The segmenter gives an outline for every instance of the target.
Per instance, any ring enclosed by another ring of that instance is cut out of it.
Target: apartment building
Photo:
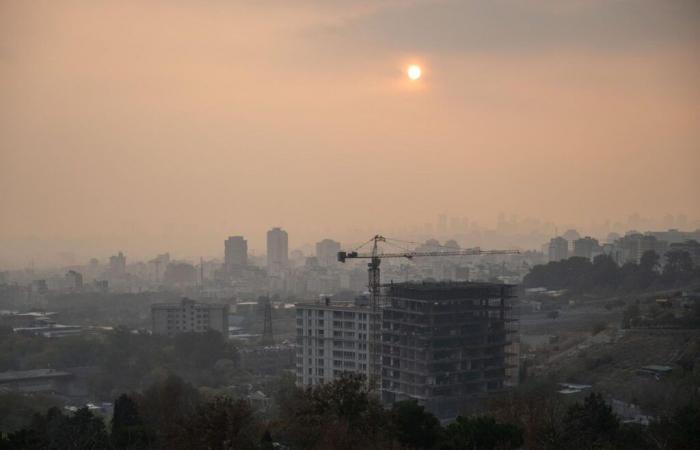
[[[317,303],[300,303],[296,305],[297,351],[296,359],[297,385],[308,386],[330,382],[344,371],[363,374],[369,377],[368,336],[372,311],[368,307],[349,302],[331,302],[329,298]]]
[[[179,333],[190,332],[205,332],[209,330],[216,330],[228,337],[228,325],[229,305],[200,303],[184,297],[179,303],[160,303],[151,305],[152,328],[153,334],[158,334],[172,336]]]
[[[381,396],[385,404],[413,398],[441,419],[449,419],[470,408],[478,410],[484,398],[508,388],[513,369],[517,369],[517,338],[517,320],[512,313],[513,285],[467,282],[397,283],[384,287],[383,300],[376,322],[371,320],[371,310],[360,303],[333,303],[329,301],[297,304],[297,385],[307,386],[330,382],[344,371],[370,375],[369,335],[370,321],[381,326],[378,331]]]

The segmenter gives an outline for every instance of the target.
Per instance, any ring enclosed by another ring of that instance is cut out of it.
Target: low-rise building
[[[187,298],[183,298],[180,303],[160,303],[151,305],[152,325],[153,334],[158,334],[172,336],[179,333],[190,332],[205,332],[209,330],[219,331],[228,337],[228,326],[229,306],[222,304],[199,303]]]
[[[36,369],[36,370],[0,372],[0,387],[23,392],[32,393],[43,392],[47,393],[62,392],[67,390],[67,386],[74,377],[72,373],[50,369]]]

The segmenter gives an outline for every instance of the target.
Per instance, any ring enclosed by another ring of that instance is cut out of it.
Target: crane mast
[[[381,343],[379,337],[380,330],[379,311],[379,301],[381,294],[380,263],[383,258],[404,258],[411,259],[418,257],[466,256],[492,254],[500,255],[520,253],[518,250],[482,250],[478,247],[467,249],[453,249],[442,251],[408,251],[388,253],[380,253],[378,243],[388,240],[380,235],[376,235],[363,246],[371,241],[372,245],[370,253],[359,253],[355,251],[338,251],[338,262],[345,263],[349,259],[369,259],[368,268],[368,288],[370,296],[370,308],[368,345],[369,361],[369,371],[368,384],[371,390],[376,388],[380,377],[380,363],[379,359]]]

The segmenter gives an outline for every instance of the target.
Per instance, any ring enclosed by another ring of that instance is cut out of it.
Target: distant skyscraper
[[[557,237],[550,240],[548,252],[549,254],[549,261],[560,261],[568,258],[568,241],[561,237]]]
[[[337,264],[337,255],[340,250],[340,243],[336,241],[329,239],[324,239],[316,244],[316,256],[318,260],[319,265],[326,267],[331,267]]]
[[[126,270],[125,271],[126,265],[126,258],[121,251],[118,254],[110,257],[110,266],[109,270],[112,275],[121,276],[125,274]]]
[[[225,242],[225,268],[229,273],[233,268],[247,265],[247,250],[248,252],[247,241],[241,236],[230,236]]]
[[[72,290],[76,290],[77,291],[82,290],[83,286],[83,278],[82,274],[74,270],[70,270],[66,273],[65,278],[67,283],[67,287]]]
[[[586,237],[578,239],[573,242],[573,256],[586,258],[590,260],[596,255],[602,252],[598,241],[590,237],[586,236]]]
[[[267,232],[267,264],[268,272],[275,275],[283,273],[288,266],[288,236],[287,232],[278,227],[277,227]]]

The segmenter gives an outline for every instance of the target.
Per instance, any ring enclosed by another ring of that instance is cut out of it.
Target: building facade
[[[126,272],[126,258],[124,254],[120,251],[117,255],[114,255],[109,258],[109,270],[111,275],[116,276],[123,276]]]
[[[247,265],[248,246],[246,241],[243,236],[231,236],[224,242],[225,246],[224,256],[225,262],[225,271],[230,272],[235,268],[245,266]]]
[[[318,262],[321,267],[332,267],[338,264],[337,255],[340,250],[340,243],[336,241],[329,239],[324,239],[316,244],[316,255]]]
[[[289,265],[288,246],[288,236],[287,232],[278,227],[277,227],[267,232],[267,265],[268,273],[272,275],[279,275],[285,272]]]
[[[66,286],[67,288],[76,291],[82,290],[83,286],[83,278],[82,274],[74,270],[70,270],[65,274]]]
[[[643,254],[648,251],[652,251],[663,257],[668,249],[668,243],[657,239],[654,235],[650,235],[637,233],[631,233],[615,241],[614,245],[613,258],[619,265],[623,265],[629,262],[637,264],[639,263]]]
[[[439,418],[452,418],[471,408],[477,409],[480,400],[507,387],[508,369],[517,364],[517,356],[509,354],[508,349],[512,346],[516,320],[512,317],[510,299],[514,297],[514,288],[510,285],[466,282],[442,283],[400,283],[389,286],[386,293],[387,304],[382,310],[382,400],[388,403],[410,399],[416,400]]]
[[[198,303],[191,299],[183,298],[180,303],[160,303],[151,305],[152,329],[154,334],[173,336],[179,333],[190,332],[202,333],[211,330],[219,331],[227,338],[229,328],[228,323],[229,305]]]
[[[568,241],[561,237],[556,237],[551,239],[548,247],[548,261],[553,262],[564,260],[568,258]]]
[[[380,383],[382,400],[387,403],[410,399],[416,400],[439,418],[451,418],[470,408],[477,408],[481,400],[508,387],[513,368],[517,368],[517,354],[513,353],[517,321],[512,314],[513,285],[464,282],[429,283],[398,283],[385,287],[383,306],[378,311]],[[297,385],[306,386],[330,382],[344,372],[360,373],[370,378],[370,335],[371,309],[361,303],[337,304],[326,302],[297,304]]]
[[[578,239],[573,242],[573,256],[585,258],[590,260],[594,257],[602,253],[602,249],[599,244],[598,240],[595,239],[588,236]]]
[[[301,303],[296,305],[297,353],[296,358],[297,382],[298,386],[310,386],[330,382],[344,372],[360,373],[369,377],[368,342],[369,324],[372,312],[366,307],[358,306],[352,303],[338,303],[327,301],[316,303]]]

